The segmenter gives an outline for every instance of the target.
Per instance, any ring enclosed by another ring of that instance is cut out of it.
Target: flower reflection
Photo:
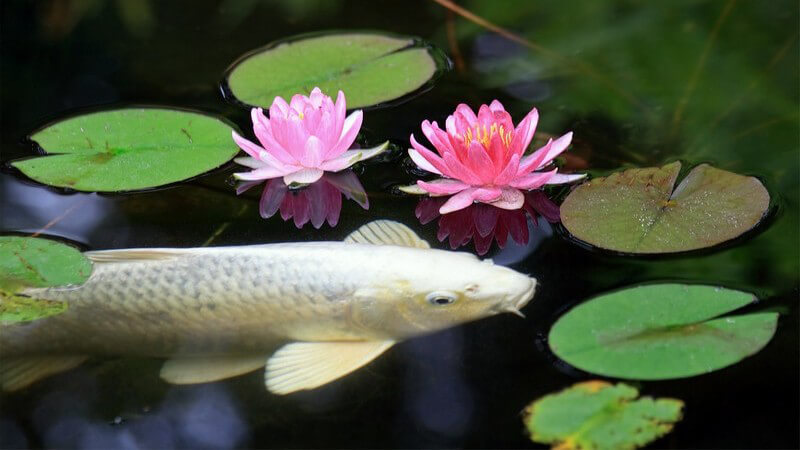
[[[439,241],[449,240],[449,245],[453,249],[463,246],[473,240],[476,251],[480,255],[487,254],[494,239],[500,248],[504,248],[510,236],[517,244],[526,245],[530,239],[527,221],[527,216],[537,225],[539,216],[552,223],[559,222],[559,207],[554,203],[540,190],[525,193],[522,209],[509,210],[482,203],[475,203],[465,208],[446,214],[440,214],[440,208],[448,199],[440,197],[423,198],[416,207],[415,214],[422,224],[426,224],[438,218],[439,228],[437,234]]]
[[[366,192],[353,171],[349,170],[337,173],[326,173],[317,181],[298,189],[290,189],[281,178],[267,180],[259,204],[259,212],[262,218],[270,218],[279,211],[283,220],[287,221],[292,218],[296,227],[301,228],[310,221],[313,227],[318,229],[326,222],[332,227],[337,226],[342,206],[342,195],[358,204],[364,209],[369,209],[369,204]],[[237,195],[260,183],[260,180],[240,184],[237,188]]]

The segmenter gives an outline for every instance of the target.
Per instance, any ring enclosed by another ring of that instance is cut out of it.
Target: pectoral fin
[[[71,369],[79,365],[88,358],[87,356],[79,355],[66,355],[64,356],[32,356],[3,358],[0,362],[0,385],[4,391],[13,391],[24,388],[33,383],[48,376]]]
[[[187,357],[170,359],[165,362],[160,372],[161,379],[173,384],[190,384],[212,382],[244,374],[255,370],[265,365],[266,355],[238,355],[234,356],[202,357]]]
[[[265,382],[269,391],[276,394],[286,394],[301,390],[313,389],[343,376],[365,365],[383,353],[393,345],[395,341],[341,341],[337,342],[298,342],[285,345],[269,358],[266,365]]]

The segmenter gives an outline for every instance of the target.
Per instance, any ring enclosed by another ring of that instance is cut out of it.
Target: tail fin
[[[88,356],[80,355],[38,355],[33,356],[4,357],[0,362],[0,387],[5,391],[13,391],[21,389],[39,380],[51,375],[74,368],[86,360]]]

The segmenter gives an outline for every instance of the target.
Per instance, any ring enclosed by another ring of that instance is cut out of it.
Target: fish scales
[[[297,321],[318,316],[328,321],[340,319],[342,306],[335,300],[344,300],[356,287],[344,274],[353,270],[360,259],[351,254],[347,261],[341,261],[342,253],[327,249],[325,244],[310,243],[289,245],[275,244],[261,247],[258,252],[248,253],[216,251],[198,252],[172,260],[160,260],[97,264],[90,280],[79,288],[30,290],[30,294],[41,298],[66,301],[70,307],[62,315],[7,329],[0,338],[3,354],[23,353],[31,347],[45,347],[53,353],[67,352],[114,353],[125,347],[129,352],[158,356],[211,350],[220,352],[249,351],[248,346],[279,341],[294,330],[288,330]]]

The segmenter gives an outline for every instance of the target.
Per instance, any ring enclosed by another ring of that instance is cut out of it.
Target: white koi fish
[[[0,385],[6,390],[20,389],[43,377],[77,366],[91,355],[135,355],[167,358],[160,376],[169,383],[184,384],[209,382],[244,374],[265,366],[265,383],[270,392],[281,394],[317,387],[347,374],[370,362],[399,341],[503,312],[517,313],[534,295],[536,280],[470,254],[432,249],[409,228],[391,221],[377,221],[364,225],[341,242],[315,242],[184,249],[172,248],[133,249],[86,252],[95,265],[92,275],[82,286],[26,289],[24,295],[69,303],[64,313],[23,324],[0,326]]]

